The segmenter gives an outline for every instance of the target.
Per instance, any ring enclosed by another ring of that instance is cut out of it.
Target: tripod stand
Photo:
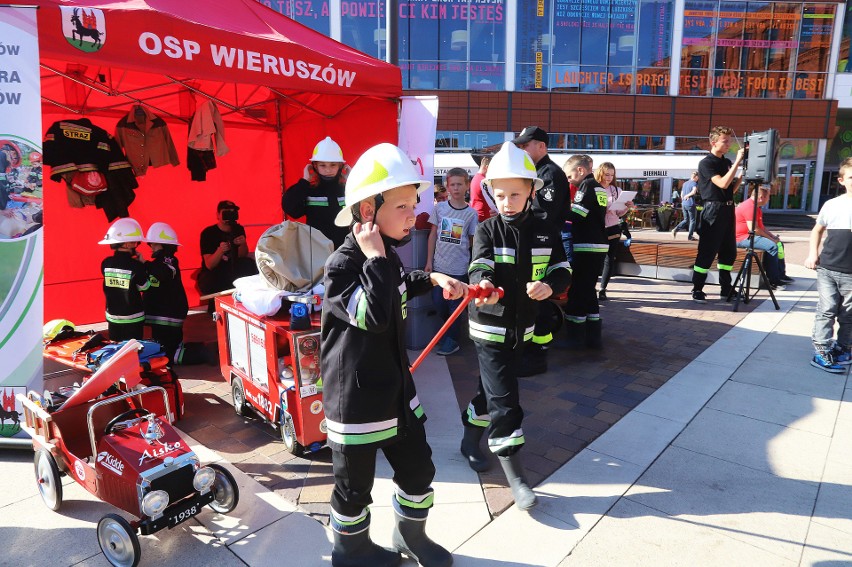
[[[756,264],[760,275],[758,287],[755,291],[755,296],[761,285],[766,287],[777,311],[781,309],[774,294],[768,277],[754,248],[755,234],[758,225],[757,220],[759,189],[757,182],[749,181],[750,185],[753,189],[753,211],[751,228],[749,232],[749,242],[744,259],[727,297],[728,302],[734,297],[733,310],[738,311],[740,299],[745,304],[749,303],[753,297],[750,293],[752,263]]]

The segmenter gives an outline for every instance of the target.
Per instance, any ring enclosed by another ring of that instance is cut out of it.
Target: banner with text
[[[15,395],[32,389],[41,392],[43,379],[42,343],[43,307],[43,280],[41,112],[38,37],[35,7],[0,7],[0,109],[0,359],[3,363],[0,367],[0,437],[22,436],[20,424],[23,419],[20,403],[16,402]]]

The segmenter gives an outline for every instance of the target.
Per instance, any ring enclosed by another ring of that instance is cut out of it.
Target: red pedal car
[[[116,566],[135,566],[139,562],[141,551],[137,534],[149,535],[165,528],[172,528],[198,514],[206,504],[222,515],[232,511],[238,503],[239,491],[235,480],[226,469],[216,464],[202,465],[199,459],[166,419],[143,407],[147,401],[157,400],[152,406],[170,413],[169,397],[164,389],[158,386],[103,395],[114,383],[122,381],[125,389],[133,388],[140,381],[138,357],[131,341],[128,350],[114,356],[116,361],[104,367],[60,403],[31,391],[27,396],[17,395],[24,408],[25,425],[21,426],[33,438],[35,475],[41,497],[50,510],[58,511],[62,503],[61,475],[69,475],[94,496],[138,518],[130,522],[116,514],[107,514],[98,523],[97,536],[100,547],[109,562]]]

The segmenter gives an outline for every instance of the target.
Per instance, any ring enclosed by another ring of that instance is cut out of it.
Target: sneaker
[[[677,234],[679,231],[680,230],[676,227],[670,232],[672,232],[672,236],[675,240],[677,236]]]
[[[795,282],[795,280],[794,279],[790,277],[785,275],[780,278],[780,281],[784,284],[791,284]]]
[[[435,353],[442,356],[447,356],[455,353],[460,350],[459,344],[449,338],[445,343],[439,345]]]
[[[601,289],[598,294],[598,299],[601,300],[606,300],[608,299],[606,293],[607,292],[603,289]]]
[[[785,291],[787,286],[782,283],[775,283],[770,285],[773,291]]]
[[[845,366],[852,365],[852,352],[849,351],[849,349],[844,349],[840,348],[836,343],[831,351],[833,357],[836,364]]]
[[[695,241],[698,239],[694,236],[688,236],[688,240],[691,241]]]
[[[824,370],[831,373],[844,373],[847,369],[842,365],[837,363],[834,359],[833,354],[830,351],[822,353],[815,353],[810,363],[813,366]]]
[[[697,303],[706,303],[706,294],[702,291],[697,291],[697,290],[692,292],[692,299]]]

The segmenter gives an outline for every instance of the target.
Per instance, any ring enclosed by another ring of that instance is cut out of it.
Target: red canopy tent
[[[350,164],[367,148],[382,141],[396,142],[398,103],[402,84],[398,68],[368,56],[309,29],[252,0],[93,0],[89,2],[37,0],[44,130],[59,119],[86,117],[108,131],[138,103],[168,122],[171,134],[184,163],[187,129],[198,97],[214,99],[225,121],[227,143],[232,151],[219,159],[205,182],[192,182],[186,166],[152,168],[140,181],[130,212],[145,228],[155,221],[169,222],[176,230],[183,245],[178,252],[191,305],[198,298],[191,275],[201,264],[197,238],[203,228],[215,222],[216,202],[230,198],[240,206],[240,222],[249,228],[250,245],[267,226],[281,222],[280,193],[300,177],[314,144],[327,135],[339,142]],[[104,320],[99,263],[111,250],[97,244],[110,225],[101,209],[73,209],[66,202],[64,186],[45,177],[45,320],[62,317],[80,324]],[[100,31],[80,33],[72,20],[75,15]]]

